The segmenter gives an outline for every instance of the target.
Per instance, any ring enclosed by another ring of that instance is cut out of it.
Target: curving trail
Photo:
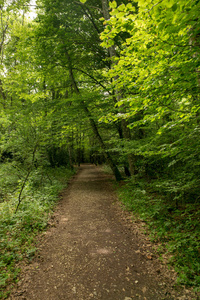
[[[66,300],[88,300],[92,299],[101,300],[125,300],[142,299],[146,300],[177,299],[192,299],[185,296],[179,296],[178,292],[173,290],[172,285],[173,281],[164,274],[165,269],[154,256],[145,255],[142,247],[145,242],[134,228],[129,226],[130,220],[125,220],[121,209],[117,202],[117,198],[113,190],[110,176],[104,174],[100,168],[90,165],[83,165],[66,190],[54,216],[54,225],[48,229],[39,246],[39,255],[34,260],[32,264],[25,269],[16,289],[9,299]],[[150,249],[148,244],[146,248]]]

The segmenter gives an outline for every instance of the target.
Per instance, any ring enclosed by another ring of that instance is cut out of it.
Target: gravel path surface
[[[130,218],[125,214],[120,207],[111,182],[111,177],[103,173],[100,168],[90,165],[83,165],[66,190],[54,215],[53,223],[42,238],[39,248],[39,254],[34,260],[24,271],[16,289],[9,299],[66,300],[88,300],[92,299],[113,300],[125,300],[142,299],[146,300],[177,299],[194,299],[182,290],[178,291],[173,289],[173,281],[170,275],[165,273],[165,269],[153,254],[150,243],[146,240],[144,235],[138,233],[136,225],[131,225]]]

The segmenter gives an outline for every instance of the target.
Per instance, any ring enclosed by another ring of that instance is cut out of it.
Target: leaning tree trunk
[[[122,178],[118,168],[114,162],[110,154],[107,150],[107,148],[99,132],[97,125],[94,120],[85,102],[83,100],[81,101],[80,102],[81,106],[88,118],[90,123],[90,125],[94,134],[94,135],[103,151],[103,153],[107,162],[111,168],[115,177],[117,181],[120,181]],[[78,96],[80,93],[77,84],[74,77],[72,65],[71,58],[67,50],[65,50],[65,53],[68,61],[69,73],[70,78],[75,91]]]

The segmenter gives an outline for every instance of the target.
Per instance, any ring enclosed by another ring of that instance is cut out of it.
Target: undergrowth
[[[169,262],[174,268],[178,275],[177,283],[192,286],[198,291],[200,286],[200,207],[199,203],[183,203],[178,205],[168,199],[164,196],[155,192],[153,184],[149,184],[145,181],[139,180],[135,180],[132,178],[119,188],[119,195],[120,199],[127,209],[133,212],[139,218],[145,221],[149,229],[151,240],[162,243],[161,258],[163,253],[168,253],[170,258]]]
[[[0,247],[0,299],[4,299],[8,296],[9,292],[6,287],[17,281],[20,270],[17,266],[20,261],[24,259],[30,261],[33,257],[36,250],[34,243],[36,234],[46,228],[50,214],[59,198],[58,196],[61,190],[66,186],[69,179],[73,174],[73,171],[62,168],[47,169],[45,173],[38,170],[35,170],[30,177],[23,191],[23,196],[22,201],[16,213],[15,213],[18,202],[18,198],[19,190],[17,189],[11,192],[4,190],[4,201],[0,203],[0,238],[1,242]],[[12,173],[10,183],[7,177],[9,187],[13,186],[14,181],[14,177]]]

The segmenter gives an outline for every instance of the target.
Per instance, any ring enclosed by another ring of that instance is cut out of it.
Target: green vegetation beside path
[[[67,186],[67,183],[74,172],[63,167],[58,168],[50,168],[45,170],[45,174],[37,170],[30,176],[23,193],[23,199],[16,213],[16,208],[18,204],[19,191],[12,192],[8,189],[6,195],[6,200],[0,203],[0,237],[1,241],[0,246],[0,299],[3,299],[9,295],[9,289],[13,283],[17,281],[20,270],[18,266],[20,261],[25,260],[29,263],[34,256],[37,247],[36,240],[36,235],[47,227],[49,219],[55,205],[59,198],[59,194],[63,188]],[[17,182],[14,182],[14,174],[7,176],[7,184],[11,190],[11,186],[17,185]]]
[[[133,222],[139,219],[145,221],[147,233],[155,244],[155,249],[160,255],[160,259],[163,256],[167,257],[169,267],[173,266],[178,275],[177,279],[177,283],[189,286],[193,286],[196,291],[199,291],[200,281],[200,221],[200,208],[199,204],[183,204],[178,206],[174,206],[173,199],[169,200],[162,192],[155,192],[155,187],[159,182],[150,184],[143,180],[136,178],[132,178],[118,189],[119,197],[125,208],[133,213]]]

